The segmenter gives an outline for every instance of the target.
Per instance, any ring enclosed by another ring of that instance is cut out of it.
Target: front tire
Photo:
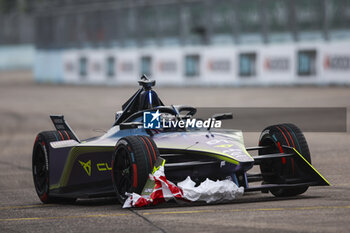
[[[34,185],[38,196],[43,203],[55,203],[68,202],[70,203],[76,200],[73,198],[66,198],[54,197],[50,195],[50,191],[49,187],[50,185],[49,166],[50,154],[49,147],[51,142],[67,140],[73,137],[72,135],[65,131],[45,131],[38,134],[35,140],[33,148],[32,163],[32,169]]]
[[[305,138],[301,130],[295,125],[289,123],[287,124],[283,124],[270,126],[264,129],[260,136],[259,145],[268,147],[269,148],[259,149],[259,155],[279,153],[285,153],[286,149],[282,146],[294,147],[311,165],[311,158],[308,146]],[[281,184],[286,183],[286,180],[301,179],[305,176],[294,159],[295,158],[283,158],[281,159],[275,159],[261,163],[260,168],[265,183],[270,184]],[[273,195],[279,197],[294,196],[299,195],[307,191],[308,185],[303,187],[272,189],[270,191]]]
[[[115,152],[112,159],[112,176],[114,188],[120,203],[124,203],[127,197],[126,193],[136,193],[141,194],[149,175],[152,171],[156,161],[159,156],[159,152],[152,138],[145,136],[128,136],[121,139],[117,142]]]

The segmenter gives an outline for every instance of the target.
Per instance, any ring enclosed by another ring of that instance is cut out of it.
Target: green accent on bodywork
[[[191,154],[189,153],[197,154],[201,154],[213,157],[230,163],[237,165],[240,163],[237,161],[229,155],[221,153],[217,151],[196,149],[194,150],[187,149],[181,148],[176,148],[172,147],[170,148],[159,148],[161,155],[162,153],[162,151],[171,151],[175,150],[175,151],[180,153],[184,153]]]
[[[202,150],[199,152],[204,152],[204,154],[221,160],[237,165],[240,163],[237,161],[229,155],[221,153],[219,154],[220,153],[216,151],[206,150]]]
[[[99,147],[93,146],[79,146],[72,148],[69,153],[69,155],[65,164],[63,172],[60,179],[59,183],[51,185],[50,186],[49,190],[60,188],[66,186],[68,182],[74,163],[78,157],[79,156],[83,154],[89,153],[100,152],[112,152],[114,151],[114,147],[105,147],[97,146]]]
[[[237,165],[240,163],[237,161],[235,161],[231,159],[220,155],[208,154],[208,156],[212,156],[213,157],[227,162],[230,163]]]
[[[166,161],[165,159],[159,157],[156,162],[153,168],[152,175],[162,166],[164,166]]]
[[[243,136],[239,137],[237,135],[231,134],[225,133],[227,134],[222,134],[219,132],[215,132],[216,134],[224,136],[227,136],[235,140],[241,144],[239,146],[242,151],[251,158],[253,159],[253,158],[246,149],[245,145],[244,144]]]
[[[56,189],[60,187],[60,186],[59,182],[58,184],[50,185],[49,189],[51,190]]]
[[[211,133],[211,135],[209,138],[207,132],[187,133],[179,134],[181,133],[174,133],[174,135],[168,134],[170,135],[160,136],[159,138],[155,138],[155,141],[159,149],[160,150],[164,149],[165,150],[170,149],[181,151],[184,153],[196,153],[202,154],[223,160],[230,163],[238,165],[241,162],[253,162],[254,160],[250,154],[246,150],[244,144],[243,136],[241,131],[227,132],[215,132],[217,131]],[[190,136],[193,135],[193,138]]]
[[[149,176],[144,187],[141,193],[142,196],[149,197],[152,193],[154,189],[155,185],[155,181],[150,179],[150,177]],[[160,157],[158,157],[153,168],[152,175],[163,166],[164,167],[166,160]]]
[[[246,149],[245,146],[241,146],[242,151],[246,153],[245,154],[249,156],[249,157],[253,159],[253,158]]]
[[[307,164],[322,178],[330,187],[330,183],[316,170],[303,156],[294,148],[293,149]]]

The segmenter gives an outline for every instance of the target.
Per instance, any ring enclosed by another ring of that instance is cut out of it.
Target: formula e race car
[[[232,114],[227,113],[214,115],[209,120],[209,124],[204,129],[205,122],[195,119],[196,108],[184,105],[176,106],[165,106],[156,93],[152,88],[156,83],[143,76],[139,82],[141,88],[122,106],[122,110],[116,113],[114,125],[104,135],[84,140],[80,140],[67,123],[63,116],[55,115],[50,116],[56,130],[40,132],[37,136],[33,147],[32,165],[33,177],[36,191],[41,201],[46,203],[74,201],[79,198],[116,196],[122,204],[126,199],[126,193],[141,193],[150,174],[159,158],[166,160],[164,167],[166,178],[175,183],[183,180],[188,176],[198,184],[207,178],[214,180],[222,180],[230,177],[239,187],[243,186],[246,192],[256,191],[269,192],[276,196],[295,196],[303,193],[311,186],[329,185],[328,181],[311,165],[311,159],[309,149],[303,134],[299,128],[292,124],[282,124],[270,126],[264,129],[261,134],[258,146],[252,147],[245,147],[241,130],[221,129],[213,128],[213,123],[232,118]],[[261,166],[259,174],[248,173],[255,165]],[[251,156],[250,151],[257,151],[256,156]],[[160,124],[167,121],[168,125]]]

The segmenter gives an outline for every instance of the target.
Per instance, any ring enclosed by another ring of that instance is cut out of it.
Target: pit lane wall
[[[325,85],[331,84],[344,85],[350,85],[350,41],[313,42],[305,43],[259,45],[175,47],[125,48],[99,48],[77,49],[45,50],[37,50],[34,69],[34,74],[37,81],[42,82],[81,84],[133,85],[143,72],[157,81],[158,85],[206,85],[225,86],[230,85],[234,86],[245,85],[289,85],[302,84]]]

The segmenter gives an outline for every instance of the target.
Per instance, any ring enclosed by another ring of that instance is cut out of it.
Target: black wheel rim
[[[39,194],[43,194],[46,191],[47,187],[47,182],[48,174],[46,166],[46,158],[43,149],[40,145],[36,145],[33,161],[33,174],[34,178],[35,186]]]
[[[126,197],[125,193],[131,193],[132,187],[133,170],[131,161],[130,160],[130,153],[125,146],[120,146],[116,151],[116,158],[114,164],[113,172],[116,189],[120,199],[124,201]]]

